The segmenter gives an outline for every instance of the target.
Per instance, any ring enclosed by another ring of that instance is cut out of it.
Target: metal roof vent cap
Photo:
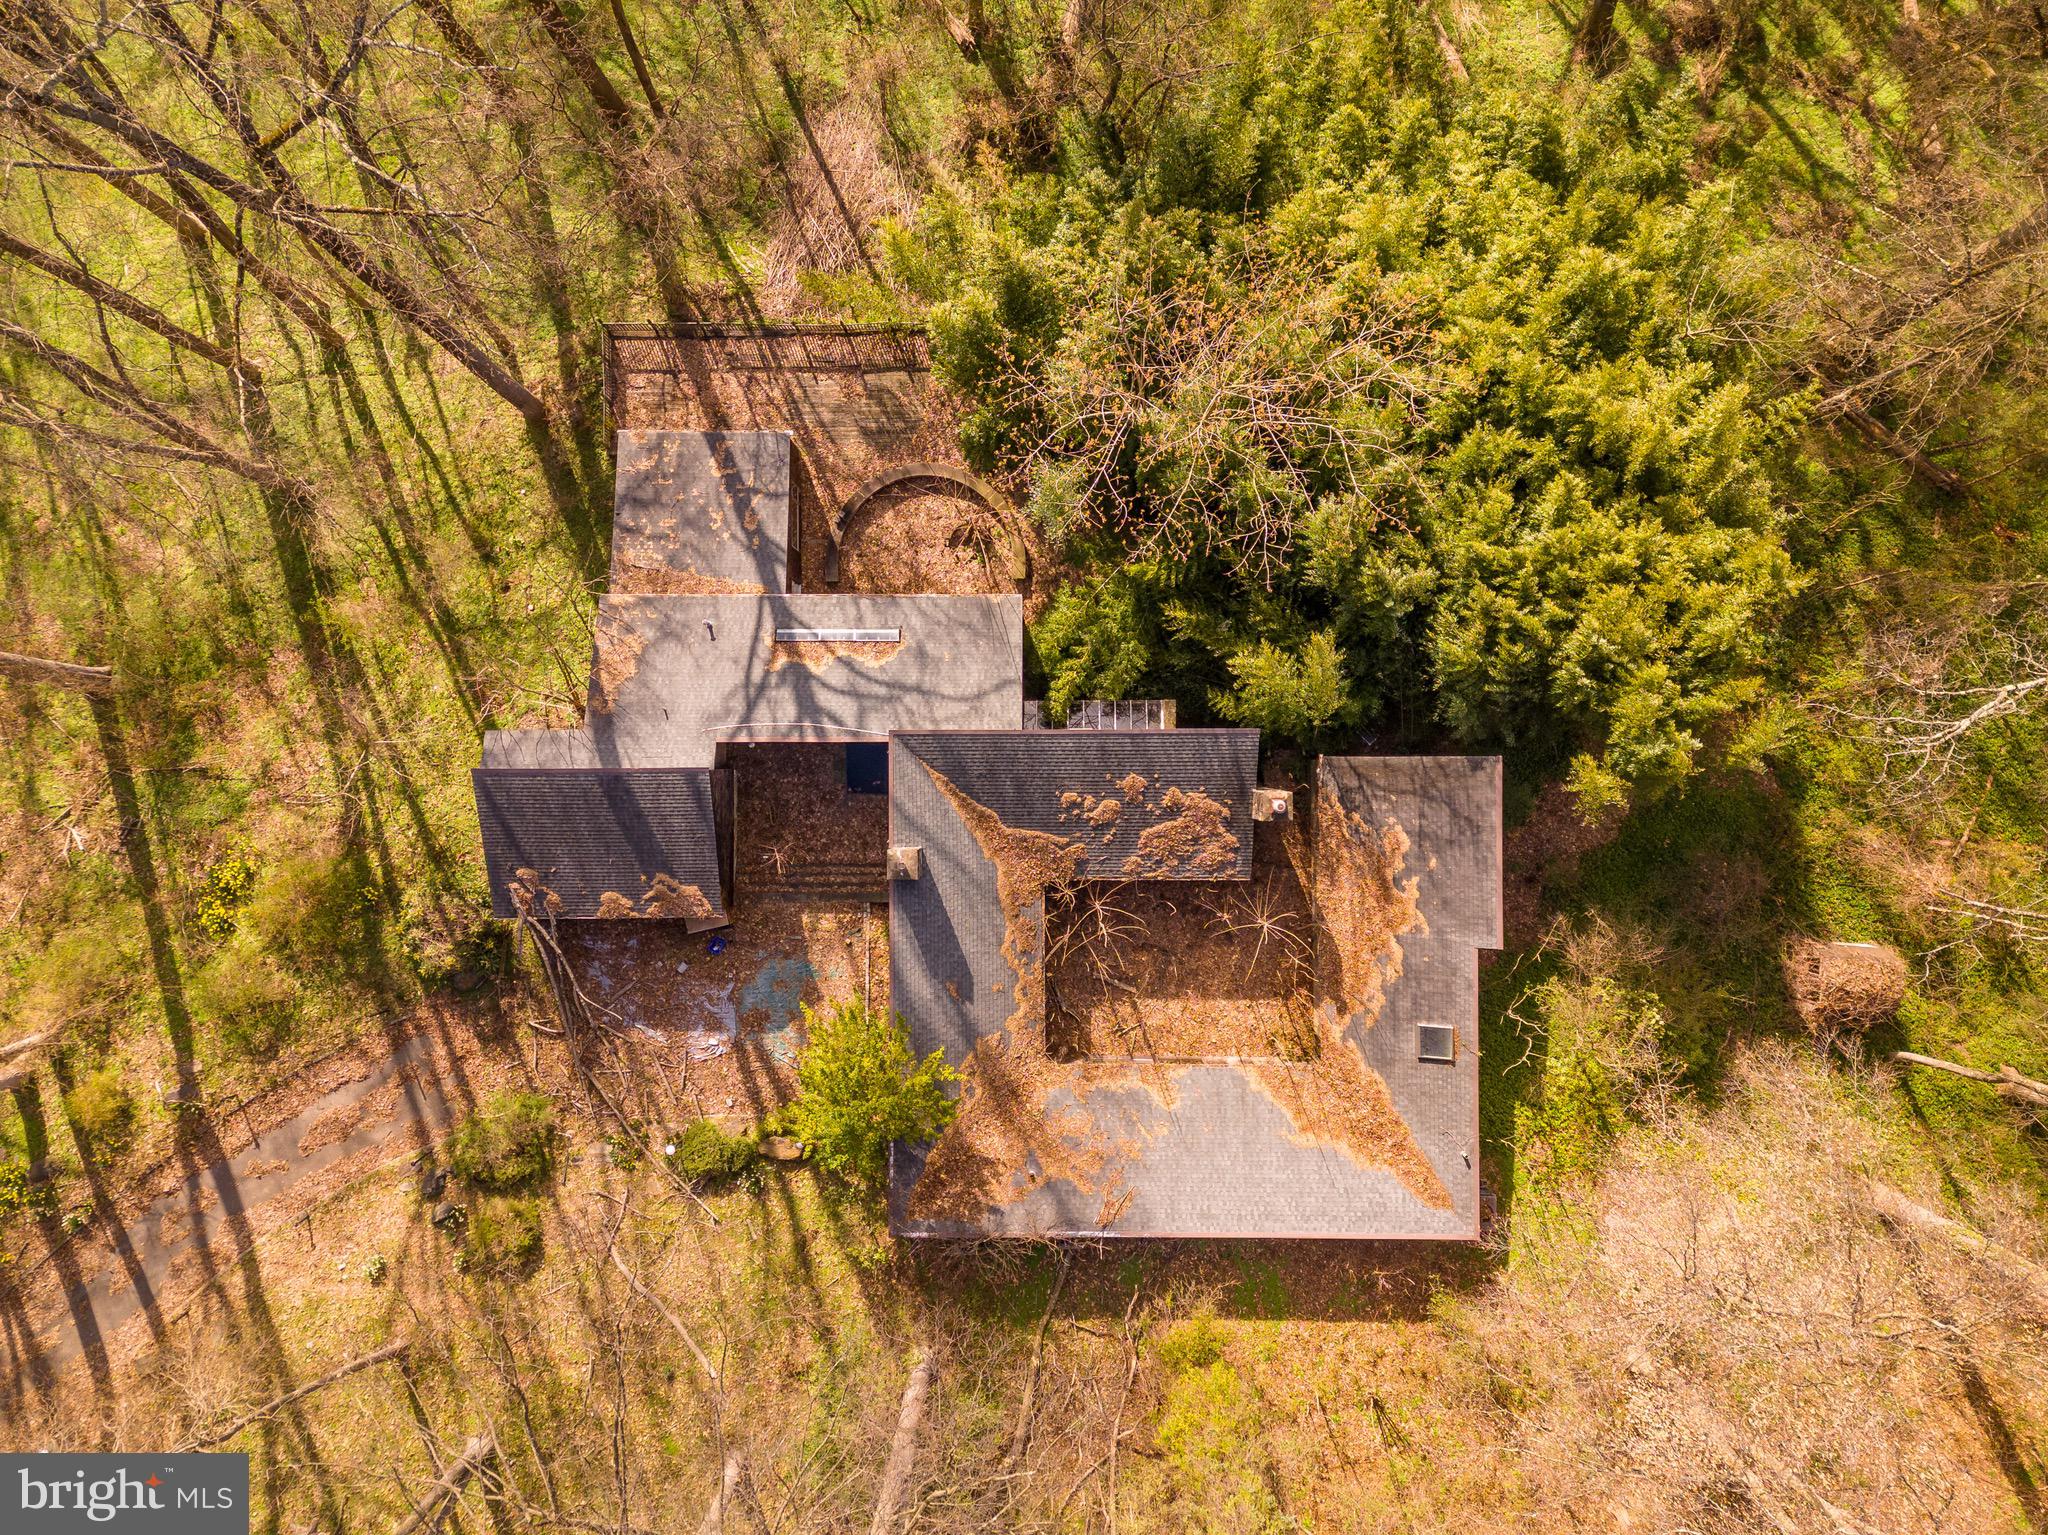
[[[1254,791],[1252,806],[1252,819],[1256,822],[1285,822],[1293,819],[1294,791],[1286,788],[1261,786]]]
[[[922,848],[916,845],[890,846],[887,855],[887,877],[891,880],[916,881],[922,877]]]

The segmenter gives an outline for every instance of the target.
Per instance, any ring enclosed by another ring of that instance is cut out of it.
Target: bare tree
[[[1832,713],[1866,731],[1880,750],[1886,776],[1896,786],[1917,791],[1939,785],[1988,727],[2039,708],[2048,698],[2048,652],[2014,621],[1995,626],[1987,640],[1980,625],[1951,626],[1935,631],[1899,629],[1884,636],[1872,647],[1866,703],[1833,707]]]

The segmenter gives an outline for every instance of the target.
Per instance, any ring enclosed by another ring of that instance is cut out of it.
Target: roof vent
[[[917,881],[922,875],[922,850],[919,845],[891,846],[887,854],[887,876],[890,880]]]
[[[1453,1026],[1438,1024],[1421,1024],[1419,1028],[1419,1059],[1424,1062],[1435,1063],[1452,1063],[1455,1058],[1457,1034]]]
[[[1289,789],[1263,786],[1254,791],[1252,806],[1252,819],[1256,822],[1287,822],[1293,819],[1294,792]]]
[[[777,628],[774,640],[778,643],[900,643],[902,637],[901,628]]]

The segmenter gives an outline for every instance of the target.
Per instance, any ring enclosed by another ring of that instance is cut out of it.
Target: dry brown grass
[[[915,1478],[919,1531],[1106,1530],[1137,1532],[1282,1529],[1528,1531],[1567,1507],[1584,1530],[1921,1535],[2009,1531],[2036,1517],[2048,1343],[2016,1318],[2007,1284],[1953,1249],[1889,1231],[1858,1199],[1862,1176],[1876,1170],[1936,1204],[1940,1196],[1902,1171],[1880,1088],[1786,1046],[1741,1054],[1719,1107],[1684,1110],[1627,1135],[1582,1202],[1564,1211],[1515,1210],[1516,1257],[1503,1269],[1410,1247],[1194,1243],[1079,1250],[1049,1327],[1028,1454],[1006,1467],[1046,1277],[1025,1249],[995,1245],[889,1260],[873,1219],[800,1172],[714,1196],[718,1226],[645,1175],[612,1168],[579,1115],[548,1209],[543,1267],[523,1284],[459,1277],[394,1167],[259,1242],[247,1263],[105,1383],[27,1398],[0,1428],[0,1444],[169,1444],[401,1332],[417,1340],[413,1363],[355,1376],[226,1447],[254,1451],[260,1516],[290,1530],[324,1518],[384,1529],[432,1477],[428,1435],[442,1456],[488,1424],[506,1451],[492,1478],[468,1494],[465,1521],[512,1530],[696,1528],[727,1449],[747,1464],[738,1528],[813,1532],[863,1529],[911,1351],[930,1346],[942,1360]],[[722,1370],[715,1386],[606,1258],[611,1242]],[[2043,1244],[2031,1211],[1993,1199],[1957,1213],[2039,1258]],[[363,1277],[371,1252],[389,1260],[382,1285]]]

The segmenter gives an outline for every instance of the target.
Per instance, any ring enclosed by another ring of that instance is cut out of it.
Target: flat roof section
[[[615,592],[730,594],[787,592],[790,584],[790,558],[795,526],[789,433],[778,431],[637,430],[617,432],[610,589]]]
[[[1022,598],[1015,596],[902,596],[794,594],[761,596],[608,595],[600,600],[587,727],[596,760],[609,766],[712,766],[721,741],[884,741],[892,731],[1006,727],[1020,716],[1023,680]],[[780,639],[777,631],[860,632],[858,638]]]

